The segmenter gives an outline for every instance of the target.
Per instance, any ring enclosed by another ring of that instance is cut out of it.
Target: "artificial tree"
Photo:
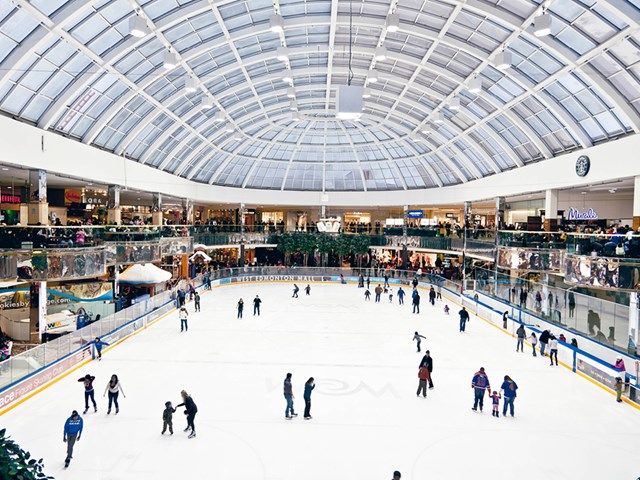
[[[44,468],[43,460],[31,458],[31,454],[22,449],[19,445],[6,434],[6,429],[0,429],[0,479],[5,480],[32,480],[53,479],[53,477],[47,475],[43,472]]]

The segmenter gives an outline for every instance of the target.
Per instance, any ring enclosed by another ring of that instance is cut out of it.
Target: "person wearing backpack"
[[[516,392],[518,388],[517,384],[507,375],[504,378],[503,384],[501,386],[501,390],[503,390],[503,395],[504,399],[503,404],[503,417],[505,417],[507,413],[507,408],[509,407],[511,417],[514,417],[514,403],[516,396]]]

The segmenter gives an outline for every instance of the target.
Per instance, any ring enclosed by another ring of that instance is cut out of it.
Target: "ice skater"
[[[558,341],[556,337],[552,334],[551,333],[549,338],[550,360],[550,366],[554,366],[554,357],[555,359],[555,365],[558,366]]]
[[[365,291],[364,296],[365,294],[365,301],[370,301],[371,293],[369,289],[367,288]]]
[[[253,315],[256,316],[256,313],[259,317],[260,315],[260,306],[262,301],[259,297],[257,294],[253,301],[253,307],[254,305],[253,311]]]
[[[118,399],[119,393],[122,393],[123,398],[126,398],[120,382],[117,375],[113,374],[110,380],[106,386],[103,397],[108,394],[108,408],[107,415],[111,414],[112,404],[115,406],[115,414],[119,414],[119,408]]]
[[[507,326],[508,316],[508,311],[505,311],[502,316],[503,326],[504,329],[507,329],[508,325]]]
[[[442,300],[442,292],[441,290],[442,288],[440,284],[437,285],[437,290],[436,299],[438,300]]]
[[[426,337],[421,335],[416,331],[414,334],[413,340],[417,342],[417,352],[421,352],[421,348],[420,347],[421,343],[421,339],[426,339]]]
[[[405,291],[401,288],[403,287],[399,287],[397,294],[398,300],[400,305],[403,305],[404,303]]]
[[[191,396],[184,390],[182,390],[181,395],[183,402],[177,405],[176,404],[176,408],[183,406],[185,407],[185,413],[187,421],[187,426],[184,430],[185,432],[190,431],[188,438],[194,438],[196,435],[194,420],[195,420],[195,416],[198,410],[196,405]]]
[[[310,377],[305,384],[303,397],[305,402],[304,419],[308,420],[312,419],[310,412],[311,404],[311,393],[315,387],[314,378]]]
[[[431,286],[429,292],[429,301],[434,307],[435,303],[436,293],[434,288],[435,287]]]
[[[97,405],[95,399],[95,394],[93,386],[93,381],[95,380],[95,376],[91,376],[90,374],[86,374],[86,375],[78,380],[78,382],[83,382],[84,386],[85,410],[84,410],[83,414],[86,414],[89,409],[89,398],[92,403],[94,408],[94,412],[97,412]]]
[[[242,298],[240,298],[237,304],[237,318],[242,320],[243,316],[244,303]]]
[[[492,416],[499,417],[499,402],[502,397],[501,396],[498,392],[494,391],[493,392],[490,396],[492,403],[493,408],[492,412]]]
[[[311,296],[310,295],[311,288],[309,283],[305,288],[305,293],[307,296]]]
[[[170,435],[173,435],[173,428],[172,419],[173,415],[176,411],[176,409],[172,407],[172,403],[168,400],[165,404],[165,408],[163,412],[163,428],[161,433],[163,436],[168,428]]]
[[[293,289],[293,293],[292,298],[298,298],[299,287],[294,282]]]
[[[187,310],[185,306],[182,306],[179,311],[180,327],[180,332],[187,331],[188,331],[188,324],[187,320],[188,318],[188,314]]]
[[[104,346],[109,346],[110,344],[101,340],[100,337],[96,337],[94,341],[94,345],[98,360],[101,361],[102,357],[101,353]]]
[[[537,356],[536,349],[536,347],[538,343],[538,338],[537,338],[535,333],[533,332],[532,332],[530,338],[529,336],[529,340],[532,346],[532,354],[535,358]]]
[[[298,416],[294,411],[294,403],[293,405],[294,396],[292,390],[292,385],[291,381],[292,375],[291,373],[287,373],[283,384],[284,396],[286,401],[285,418],[290,419]]]
[[[448,305],[445,305],[444,307],[444,311],[445,315],[449,315],[450,311],[450,309]]]
[[[200,312],[201,307],[200,306],[200,296],[198,292],[196,291],[195,290],[194,297],[194,304],[195,312]]]
[[[425,399],[427,396],[427,384],[429,376],[429,372],[426,366],[421,366],[418,373],[419,383],[418,389],[416,394],[419,398],[421,391]]]
[[[369,289],[370,289],[370,278],[368,275],[366,282],[366,288]]]
[[[474,390],[474,405],[471,410],[477,411],[479,405],[481,413],[483,409],[483,403],[485,390],[490,391],[490,383],[488,378],[483,367],[481,367],[474,375],[471,386]]]
[[[375,303],[379,303],[380,301],[381,295],[383,291],[382,287],[378,284],[374,290],[375,294]]]
[[[526,337],[526,331],[524,325],[525,324],[521,324],[517,330],[516,332],[517,340],[517,345],[516,349],[517,353],[518,351],[523,352],[524,342],[524,341]]]
[[[388,293],[389,303],[393,303],[393,293],[391,289],[389,289]]]
[[[77,411],[73,409],[71,416],[66,420],[63,431],[63,442],[67,444],[67,453],[64,466],[66,468],[68,467],[72,458],[75,443],[80,440],[83,428],[83,421]]]
[[[434,388],[432,375],[433,369],[433,359],[430,355],[430,351],[426,350],[424,355],[418,367],[426,367],[429,373],[428,384],[429,382],[429,390]]]
[[[460,332],[465,332],[466,322],[469,321],[469,314],[465,307],[463,306],[461,310],[459,311],[460,325]]]
[[[420,312],[420,296],[417,290],[414,290],[414,292],[412,296],[412,301],[413,309],[412,313],[416,313],[419,314]]]
[[[505,375],[503,383],[501,386],[501,390],[503,391],[504,402],[503,400],[503,417],[506,417],[507,411],[508,406],[509,408],[511,417],[514,417],[514,403],[516,396],[516,392],[518,388],[517,384],[507,375]]]

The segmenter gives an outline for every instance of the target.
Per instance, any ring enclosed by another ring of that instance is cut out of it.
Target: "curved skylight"
[[[214,1],[210,0],[5,0],[0,3],[0,109],[10,115],[154,167],[199,182],[246,188],[297,190],[394,190],[428,188],[465,182],[640,131],[640,5],[637,1],[555,0],[545,2],[525,0],[386,0],[279,0]],[[350,7],[352,11],[353,85],[367,85],[363,116],[358,122],[335,119],[335,87],[347,84]],[[536,37],[533,22],[544,13],[551,16],[551,35]],[[496,55],[510,58],[507,70],[498,70]],[[169,61],[178,65],[171,69],[164,68]]]

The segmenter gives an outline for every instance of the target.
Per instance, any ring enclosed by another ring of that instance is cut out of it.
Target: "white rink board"
[[[202,313],[191,313],[189,333],[179,333],[179,322],[175,313],[106,353],[102,362],[92,362],[0,417],[2,427],[37,458],[44,457],[47,473],[58,479],[158,480],[175,478],[264,480],[389,479],[396,468],[408,479],[490,478],[494,480],[635,479],[640,475],[640,451],[637,446],[640,412],[625,404],[617,404],[613,396],[563,367],[551,368],[547,359],[515,352],[515,339],[472,316],[465,334],[458,333],[457,306],[450,303],[452,315],[444,316],[442,301],[431,308],[426,291],[421,291],[423,314],[412,316],[409,298],[406,304],[364,302],[363,290],[351,285],[312,284],[312,297],[305,297],[302,283],[299,299],[291,299],[291,284],[257,284],[219,287],[202,296]],[[519,384],[515,419],[492,418],[488,399],[482,414],[472,412],[471,376],[482,365],[496,390],[507,373]],[[85,415],[85,430],[68,471],[62,469],[65,452],[62,436],[63,423],[72,409],[83,410],[83,386],[76,380],[86,373],[94,374],[99,411]],[[164,401],[178,402],[183,387],[191,393],[198,406],[196,439],[186,439],[184,414],[174,414],[174,437],[160,436]],[[434,388],[426,399],[416,398],[418,355],[411,340],[415,329],[428,338],[423,343],[434,356]],[[126,394],[119,416],[106,416],[106,400],[101,396],[111,373],[118,373]],[[298,419],[285,421],[282,382],[287,371],[292,372]],[[316,378],[311,421],[302,420],[302,387],[309,375]],[[263,300],[261,318],[251,316],[251,300],[258,292]],[[235,319],[235,305],[239,296],[245,300],[245,319]]]

